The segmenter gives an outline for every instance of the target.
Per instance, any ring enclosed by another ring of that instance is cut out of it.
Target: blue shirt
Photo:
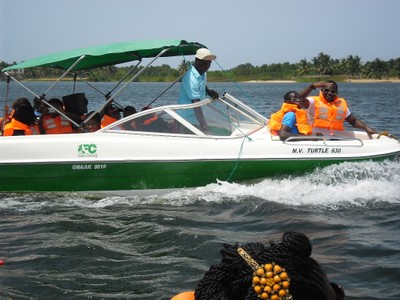
[[[297,129],[296,122],[296,117],[294,112],[287,112],[284,116],[282,121],[282,125],[285,125],[291,129],[291,133],[298,134],[299,134],[298,127]]]
[[[193,104],[192,100],[198,99],[203,100],[206,98],[206,72],[201,76],[197,70],[192,65],[182,78],[178,102],[180,104]],[[197,118],[193,109],[186,109],[178,111],[179,115],[186,119],[192,124],[199,125]]]

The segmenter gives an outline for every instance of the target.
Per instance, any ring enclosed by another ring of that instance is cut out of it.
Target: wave
[[[177,206],[226,203],[230,202],[241,203],[254,202],[258,204],[267,202],[295,206],[318,206],[333,207],[338,205],[351,206],[365,206],[371,203],[379,203],[400,204],[400,162],[396,161],[370,162],[347,162],[322,168],[301,176],[291,176],[276,178],[268,178],[261,181],[248,183],[231,183],[223,181],[192,189],[181,189],[165,194],[156,194],[145,196],[120,196],[92,193],[50,193],[4,194],[0,196],[0,209],[4,210],[8,209],[22,211],[43,210],[54,207],[67,209],[76,207],[101,208],[116,206],[164,205]]]

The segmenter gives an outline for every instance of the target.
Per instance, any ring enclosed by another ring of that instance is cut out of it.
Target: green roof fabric
[[[3,72],[10,70],[37,67],[47,67],[58,68],[66,70],[72,66],[81,56],[85,55],[85,58],[78,63],[73,70],[82,70],[123,63],[131,61],[154,57],[158,55],[164,49],[171,48],[161,56],[165,57],[168,56],[193,55],[200,48],[205,48],[205,46],[196,42],[188,42],[184,40],[144,40],[140,41],[125,42],[73,50],[43,56],[20,63],[3,69]]]

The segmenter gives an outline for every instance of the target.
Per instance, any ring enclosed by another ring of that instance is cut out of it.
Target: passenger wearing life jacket
[[[344,121],[346,121],[354,127],[365,130],[370,137],[377,132],[361,121],[353,114],[352,114],[348,108],[346,100],[338,97],[338,86],[336,82],[331,80],[324,82],[319,82],[311,84],[303,90],[300,94],[301,97],[306,97],[306,102],[305,106],[308,110],[309,114],[313,116],[313,128],[326,128],[333,134],[335,130],[344,130]],[[321,88],[318,96],[307,97],[311,93],[311,91],[317,88]]]
[[[47,107],[42,110],[41,116],[39,120],[39,129],[42,134],[59,134],[72,133],[74,132],[71,121],[65,116],[58,113],[54,108],[63,113],[65,112],[64,107],[62,101],[56,98],[51,98],[48,102],[53,107]]]
[[[122,127],[126,130],[135,130],[140,129],[137,127],[139,127],[135,120],[132,120],[132,121],[124,123]],[[135,107],[131,106],[127,105],[129,106],[124,107],[123,114],[124,119],[126,117],[137,113],[137,111]]]
[[[307,111],[302,108],[303,99],[301,99],[296,91],[289,91],[284,96],[284,102],[280,110],[272,114],[269,121],[268,125],[271,131],[277,131],[281,140],[285,140],[289,137],[293,136],[310,135],[312,132],[312,127],[309,123]]]
[[[3,132],[3,136],[9,136],[28,135],[39,134],[38,128],[36,124],[36,120],[33,107],[32,106],[28,99],[24,98],[20,98],[13,103],[13,110],[10,115],[10,121],[6,124],[5,124]]]
[[[100,129],[101,129],[101,119],[102,119],[99,113],[94,112],[96,111],[92,111],[84,115],[84,121],[83,132],[94,132]]]
[[[119,108],[114,107],[112,104],[108,104],[104,109],[104,114],[101,123],[101,128],[105,127],[111,124],[120,119],[121,119],[121,114],[120,114],[123,110]]]
[[[151,114],[145,115],[145,116],[141,118],[142,122],[140,126],[140,130],[144,131],[153,132],[168,132],[168,126],[162,117],[157,116],[154,112]],[[147,110],[152,108],[149,106],[145,106],[147,107],[142,108],[142,112],[143,111]]]
[[[31,106],[31,104],[27,98],[23,97],[21,97],[14,101],[12,105],[12,110],[10,114],[9,110],[9,106],[7,105],[6,104],[5,111],[3,117],[0,117],[0,130],[3,130],[4,125],[8,123],[12,120],[14,112],[15,112],[15,108],[21,106]]]

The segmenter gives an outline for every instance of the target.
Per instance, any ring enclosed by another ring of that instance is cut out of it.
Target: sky
[[[0,60],[10,63],[26,60],[48,54],[74,49],[134,40],[167,39],[180,39],[199,42],[207,46],[217,57],[218,64],[213,64],[211,70],[234,68],[241,64],[250,63],[255,66],[274,63],[296,63],[303,59],[310,60],[322,52],[334,59],[341,59],[351,55],[360,56],[362,62],[371,61],[377,58],[387,60],[400,57],[400,0],[338,0],[334,1],[310,0],[144,0],[0,0]],[[176,67],[180,62],[167,61],[172,67]]]

